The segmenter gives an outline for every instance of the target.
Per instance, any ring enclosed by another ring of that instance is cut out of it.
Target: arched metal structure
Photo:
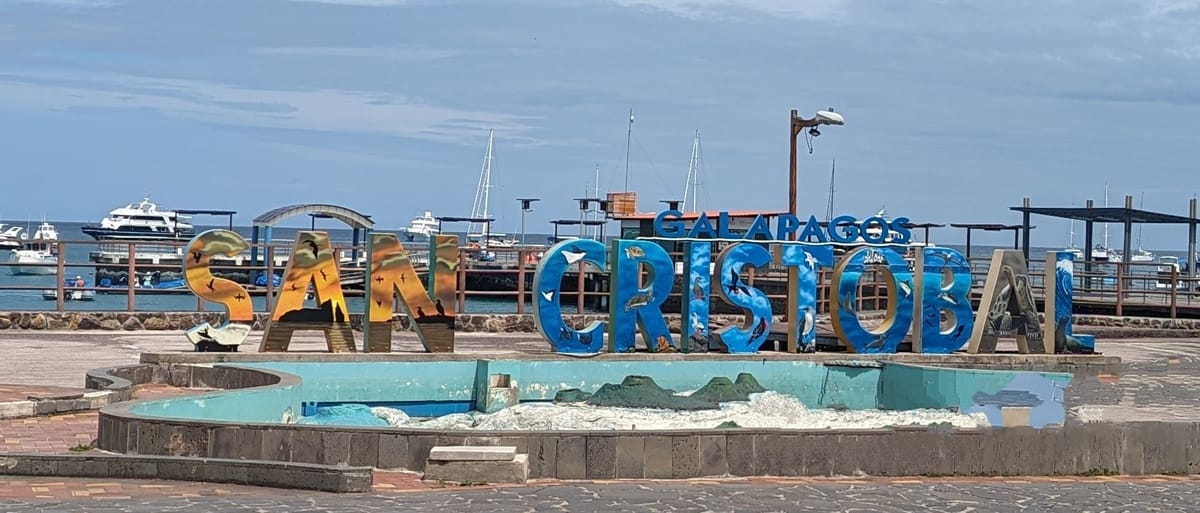
[[[373,229],[374,222],[366,215],[345,207],[327,204],[297,204],[274,209],[260,215],[253,220],[253,227],[270,227],[285,219],[300,215],[319,214],[323,217],[333,218],[342,221],[352,228],[356,228],[369,230]]]
[[[251,260],[257,262],[259,249],[258,245],[261,231],[262,240],[270,243],[272,226],[286,219],[301,215],[307,215],[314,218],[327,218],[339,220],[351,227],[352,231],[352,245],[357,246],[365,235],[374,229],[374,221],[368,216],[349,208],[330,204],[295,204],[270,210],[253,219],[252,226]],[[357,259],[358,249],[353,249],[352,258]]]

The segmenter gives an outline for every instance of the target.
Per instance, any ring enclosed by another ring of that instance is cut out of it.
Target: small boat
[[[0,223],[0,250],[15,250],[21,248],[21,242],[19,236],[22,228],[18,226],[14,226],[4,230],[5,225]]]
[[[33,239],[25,242],[21,248],[12,250],[8,262],[15,264],[32,264],[30,265],[17,265],[9,267],[10,274],[15,276],[24,275],[52,275],[57,273],[56,242],[58,238],[58,233],[53,225],[43,221],[34,234]]]
[[[1135,263],[1147,263],[1155,261],[1155,255],[1151,252],[1142,248],[1142,229],[1144,225],[1140,224],[1138,225],[1137,242],[1137,247],[1130,256],[1129,261]],[[1138,206],[1139,209],[1143,208],[1144,204],[1144,192]]]
[[[1140,246],[1134,250],[1130,258],[1130,262],[1139,263],[1155,262],[1155,255],[1150,251],[1143,249]]]
[[[508,239],[504,238],[504,234],[490,234],[486,237],[480,237],[481,242],[477,243],[482,247],[487,248],[511,248],[516,247],[519,243],[519,241],[515,239]]]
[[[1180,264],[1180,258],[1175,256],[1160,256],[1158,259],[1158,264],[1156,272],[1157,278],[1155,284],[1155,288],[1162,289],[1170,289],[1173,287],[1182,289],[1186,289],[1186,285],[1182,283],[1182,268]],[[1176,278],[1176,282],[1172,284],[1172,274]]]
[[[1090,253],[1090,259],[1101,262],[1117,263],[1121,263],[1123,259],[1121,252],[1114,249],[1108,248],[1103,244],[1096,244]]]
[[[81,277],[76,277],[76,280],[68,280],[64,282],[64,292],[63,301],[94,301],[96,292],[93,290],[83,290],[84,284]],[[57,289],[47,289],[42,291],[42,296],[44,300],[51,301],[57,300]]]
[[[1084,261],[1084,253],[1083,249],[1076,246],[1075,239],[1075,219],[1071,218],[1069,226],[1069,244],[1063,251],[1072,253],[1074,256],[1076,261]]]

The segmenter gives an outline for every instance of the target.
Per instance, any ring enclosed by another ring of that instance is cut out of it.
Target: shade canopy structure
[[[1014,249],[1020,249],[1020,236],[1023,230],[1029,230],[1037,227],[1034,226],[1014,225],[1010,225],[995,223],[951,223],[949,227],[966,229],[966,233],[965,256],[969,259],[971,256],[971,237],[973,231],[997,232],[1010,231],[1014,231]]]
[[[1133,196],[1125,195],[1123,206],[1113,207],[1109,206],[1095,207],[1093,200],[1087,200],[1085,207],[1035,207],[1031,205],[1029,197],[1024,199],[1022,206],[1010,207],[1010,210],[1021,212],[1023,219],[1023,225],[1028,226],[1032,215],[1039,215],[1057,218],[1082,221],[1085,225],[1085,267],[1089,267],[1093,245],[1093,228],[1095,223],[1120,223],[1123,229],[1122,262],[1131,257],[1132,228],[1136,224],[1187,225],[1188,247],[1188,278],[1195,278],[1197,267],[1194,263],[1196,252],[1196,228],[1200,221],[1197,215],[1197,198],[1189,199],[1188,215],[1181,215],[1133,208]],[[1026,227],[1026,236],[1023,246],[1023,250],[1028,258],[1030,243]]]
[[[1191,218],[1187,216],[1143,210],[1134,208],[1114,207],[1009,207],[1014,211],[1065,219],[1072,219],[1085,222],[1122,223],[1128,222],[1138,224],[1188,224],[1200,222],[1200,219]]]
[[[559,236],[559,228],[563,226],[580,226],[580,237],[583,237],[584,227],[593,226],[599,227],[598,239],[604,241],[604,228],[608,221],[595,219],[558,219],[550,221],[554,228],[553,238],[557,240]]]
[[[197,209],[176,209],[174,210],[177,214],[190,216],[199,215],[207,215],[223,217],[227,217],[227,225],[229,230],[233,231],[233,216],[237,214],[237,211],[229,210]]]

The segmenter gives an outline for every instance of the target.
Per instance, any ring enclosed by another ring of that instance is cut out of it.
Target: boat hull
[[[53,275],[57,273],[57,261],[54,257],[45,258],[38,256],[29,256],[21,255],[20,252],[14,251],[11,255],[8,261],[11,264],[42,264],[40,265],[19,265],[9,266],[9,274],[15,276],[40,276]]]
[[[74,290],[64,289],[64,301],[94,301],[95,297],[95,291],[89,290]],[[52,301],[57,300],[57,291],[52,289],[42,291],[43,300]]]
[[[81,228],[82,232],[97,240],[150,241],[189,240],[194,234],[194,230],[188,230],[184,229],[174,232],[138,231],[132,230],[123,230],[106,228],[95,225],[86,225]]]
[[[57,267],[39,266],[23,266],[19,267],[13,266],[9,268],[9,274],[13,276],[49,276],[57,274]]]

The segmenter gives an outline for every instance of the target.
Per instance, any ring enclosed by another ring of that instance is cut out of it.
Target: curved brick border
[[[255,459],[301,463],[423,470],[430,450],[434,445],[510,445],[529,455],[531,478],[584,479],[635,478],[686,478],[708,476],[806,476],[866,474],[881,476],[916,475],[1070,475],[1101,472],[1140,474],[1200,472],[1200,423],[1152,422],[1072,424],[1058,428],[993,428],[961,430],[922,427],[872,430],[707,429],[703,430],[609,431],[442,432],[417,429],[338,427],[285,424],[254,424],[145,417],[132,413],[124,402],[101,409],[98,444],[102,449],[123,453],[227,459]],[[162,363],[170,372],[154,373],[179,382],[202,383],[217,388],[238,388],[251,384],[291,383],[295,376],[258,369]]]
[[[181,481],[199,481],[310,490],[340,493],[362,493],[371,491],[373,474],[372,469],[363,467],[340,467],[267,461],[195,458],[155,456],[96,455],[0,454],[0,475],[71,477],[121,479],[157,479]]]
[[[189,312],[0,312],[0,329],[61,330],[152,330],[183,331],[205,321],[215,325],[224,322],[224,314]],[[1098,335],[1104,338],[1162,337],[1200,337],[1200,319],[1181,319],[1076,315],[1073,323],[1079,331]],[[456,329],[463,332],[495,332],[534,333],[534,325],[531,314],[461,314],[456,317]],[[565,315],[567,323],[581,329],[592,321],[602,319],[601,315]],[[396,330],[410,330],[410,322],[408,316],[398,314],[392,319]],[[740,316],[715,315],[712,322],[723,323],[741,322]],[[251,326],[256,330],[261,330],[268,315],[260,312]],[[678,333],[679,315],[668,315],[668,325]],[[351,314],[351,326],[361,330],[361,314]]]

